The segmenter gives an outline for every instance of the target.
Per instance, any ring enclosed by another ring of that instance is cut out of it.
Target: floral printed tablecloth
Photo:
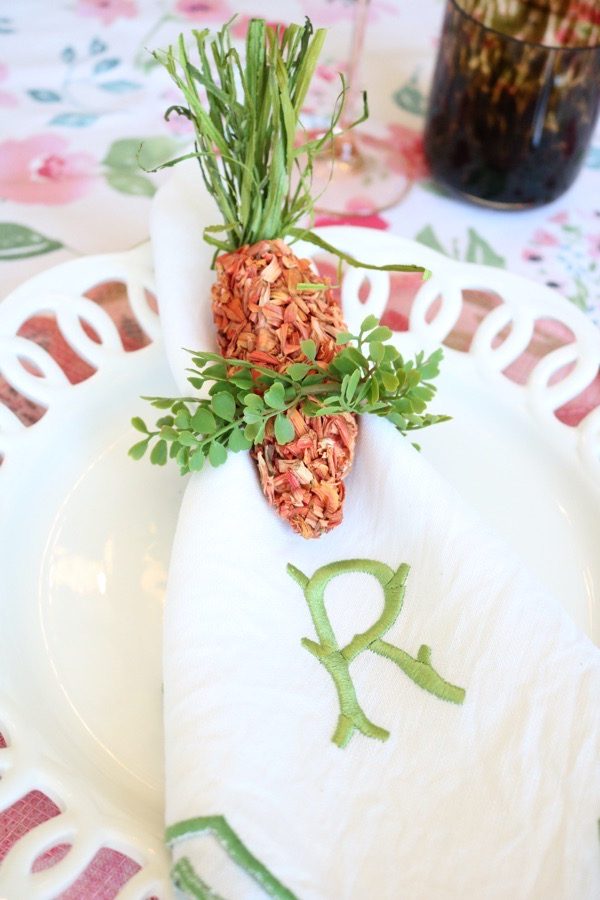
[[[144,171],[185,150],[191,139],[190,125],[185,118],[162,119],[165,108],[178,99],[162,69],[154,64],[148,49],[166,46],[183,29],[218,25],[238,12],[234,31],[242,39],[250,15],[263,15],[270,21],[301,20],[305,14],[331,29],[307,111],[317,118],[338,91],[337,72],[346,68],[355,6],[351,0],[274,0],[270,2],[222,0],[30,0],[4,1],[0,6],[0,298],[39,270],[81,255],[132,248],[147,239],[150,201],[165,173],[154,175]],[[360,216],[368,187],[358,189],[344,220],[387,230],[422,242],[456,258],[509,268],[553,287],[600,324],[600,130],[575,187],[550,206],[528,212],[498,213],[463,204],[444,196],[429,179],[422,148],[422,127],[443,12],[443,0],[372,0],[361,80],[368,89],[373,122],[367,127],[373,139],[387,149],[390,166],[406,180],[402,203],[378,215]],[[84,879],[69,888],[62,898],[111,898],[138,866],[121,855],[102,850]],[[0,815],[0,861],[24,832],[60,812],[50,799],[35,791]],[[72,382],[90,375],[52,333],[49,341],[63,354],[63,362]],[[585,407],[564,417],[572,425],[600,398],[600,382],[596,384]],[[112,293],[97,299],[113,311],[124,300],[112,286]],[[146,340],[138,334],[124,334],[125,349],[135,349]],[[56,861],[67,848],[55,848],[54,857],[35,861],[38,868]],[[29,423],[40,414],[33,407],[18,412]],[[0,399],[11,401],[11,390],[0,380]],[[39,322],[22,333],[38,339]]]
[[[2,295],[39,269],[78,255],[129,248],[146,239],[150,200],[162,176],[147,175],[139,168],[138,149],[143,141],[141,161],[148,169],[185,147],[190,138],[189,122],[180,118],[163,121],[163,111],[175,98],[165,73],[154,64],[148,50],[166,45],[181,29],[216,25],[239,12],[236,31],[242,37],[249,14],[262,14],[272,21],[299,19],[305,14],[332,29],[309,106],[317,114],[337,87],[336,72],[346,66],[354,10],[352,0],[285,0],[281,2],[234,2],[230,0],[59,0],[53,4],[22,0],[0,4],[0,200],[0,291]],[[475,208],[441,196],[429,179],[422,152],[421,132],[443,9],[442,0],[423,0],[418,4],[392,0],[373,0],[362,73],[378,128],[375,136],[390,148],[390,165],[399,169],[408,181],[403,203],[365,222],[426,243],[452,256],[509,268],[550,285],[600,323],[600,132],[575,187],[548,207],[529,212],[499,213]],[[361,208],[360,190],[348,209],[350,221]]]

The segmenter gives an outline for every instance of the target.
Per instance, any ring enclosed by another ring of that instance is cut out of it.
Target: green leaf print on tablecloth
[[[415,115],[424,116],[427,110],[427,98],[424,92],[420,88],[418,82],[418,73],[416,70],[407,81],[393,94],[393,98],[396,105],[402,109]]]
[[[0,223],[0,261],[11,261],[41,255],[62,248],[63,244],[40,233],[28,227],[15,223]]]
[[[106,179],[109,185],[119,192],[132,195],[145,196],[152,197],[157,189],[148,177],[128,170],[121,171],[117,170],[107,172]]]
[[[153,170],[176,154],[178,146],[176,141],[166,135],[146,138],[130,138],[117,140],[110,147],[103,161],[107,168],[106,179],[109,185],[119,192],[132,195],[152,197],[156,189],[151,179],[144,174],[144,170]]]
[[[454,239],[451,251],[444,246],[437,236],[432,226],[427,225],[414,238],[419,242],[447,256],[466,261],[497,267],[505,267],[506,263],[505,258],[495,252],[487,240],[480,235],[474,228],[467,228],[467,242],[464,254],[460,254],[458,241]]]

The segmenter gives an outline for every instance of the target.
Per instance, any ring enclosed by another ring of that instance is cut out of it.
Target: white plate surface
[[[33,786],[53,794],[73,819],[74,847],[82,833],[95,846],[112,846],[131,855],[144,867],[127,897],[167,896],[165,855],[162,849],[161,672],[161,612],[170,545],[185,481],[172,469],[131,462],[125,452],[135,438],[128,419],[145,408],[138,395],[175,391],[159,344],[125,355],[106,329],[103,356],[65,324],[71,343],[99,369],[91,379],[73,388],[48,368],[44,386],[22,379],[20,389],[50,406],[40,423],[23,431],[10,418],[4,422],[0,562],[3,580],[0,604],[0,731],[9,731],[11,748],[0,752],[0,808]],[[486,334],[479,334],[470,355],[447,351],[435,409],[453,414],[453,422],[422,433],[422,451],[515,548],[587,633],[600,645],[600,602],[598,409],[576,430],[556,421],[551,410],[575,394],[600,362],[600,336],[585,318],[546,290],[501,272],[452,263],[425,248],[393,237],[348,229],[327,229],[328,240],[372,259],[394,256],[429,265],[436,273],[413,310],[410,334],[397,337],[403,349],[435,345],[449,332],[460,311],[460,287],[486,287],[510,298]],[[26,350],[10,341],[29,309],[45,309],[60,286],[67,308],[91,284],[121,276],[133,292],[151,279],[144,253],[70,263],[33,280],[0,307],[0,333],[5,335],[4,365],[11,375],[11,359]],[[568,324],[575,334],[575,374],[561,392],[545,386],[549,374],[569,359],[558,356],[523,389],[507,381],[500,371],[507,363],[490,349],[490,336],[512,317],[514,337],[523,322],[550,315]],[[83,866],[75,857],[59,876],[29,876],[20,840],[0,871],[0,882],[9,897],[53,897]],[[442,286],[447,302],[433,322],[426,323],[424,311]],[[359,313],[350,279],[345,298],[350,320]],[[136,310],[149,332],[156,334],[151,314],[140,302]],[[368,309],[380,313],[381,295],[372,290]],[[51,830],[35,847],[51,845],[59,832]],[[80,315],[97,315],[85,303]]]

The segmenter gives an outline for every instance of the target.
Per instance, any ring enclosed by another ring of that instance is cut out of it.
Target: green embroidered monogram
[[[172,846],[176,843],[208,833],[213,834],[226,851],[231,860],[259,884],[267,895],[278,900],[299,900],[296,896],[279,881],[248,849],[223,816],[208,816],[194,818],[176,823],[167,828],[165,838],[168,845]],[[171,873],[174,884],[190,896],[202,900],[224,900],[211,889],[195,871],[188,857],[182,857],[174,865]]]
[[[174,885],[185,894],[199,900],[225,900],[220,895],[216,893],[199,877],[190,861],[187,857],[182,857],[173,866],[171,872],[171,877]]]
[[[359,704],[350,673],[350,663],[363,652],[370,651],[391,660],[420,687],[444,700],[459,704],[464,701],[465,691],[443,679],[431,665],[431,649],[423,644],[415,657],[381,639],[395,622],[402,608],[406,581],[410,567],[406,564],[401,564],[396,572],[384,563],[366,559],[355,559],[332,563],[319,568],[310,579],[292,564],[288,564],[287,571],[302,589],[320,642],[302,638],[302,645],[319,660],[332,677],[338,695],[340,710],[337,725],[331,740],[340,747],[345,747],[355,731],[376,739],[387,740],[389,732],[370,721]],[[357,572],[372,575],[381,585],[384,596],[384,608],[382,614],[370,628],[358,634],[344,647],[339,647],[325,607],[324,591],[331,580],[339,575]]]

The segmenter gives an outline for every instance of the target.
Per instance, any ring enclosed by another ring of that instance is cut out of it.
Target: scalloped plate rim
[[[143,375],[145,368],[164,367],[162,350],[157,343],[134,354],[117,354],[87,381],[78,385],[66,387],[62,393],[72,400],[68,410],[57,398],[57,405],[50,409],[40,426],[24,430],[18,438],[22,451],[0,477],[0,481],[12,480],[17,483],[26,476],[26,467],[44,450],[43,446],[54,426],[69,420],[74,405],[106,401],[106,393],[113,389],[118,379]],[[557,311],[556,317],[564,321],[565,316],[588,334],[592,344],[600,348],[600,335],[583,314],[544,286],[534,284],[522,276],[474,264],[462,263],[447,259],[435,251],[407,239],[388,234],[376,233],[383,244],[394,243],[412,252],[419,261],[436,260],[455,271],[467,269],[472,277],[490,277],[490,272],[498,273],[511,284],[531,290],[533,284],[535,296],[544,296],[551,308]],[[9,295],[9,307],[17,301],[42,289],[48,281],[77,266],[85,272],[96,263],[119,263],[127,267],[129,261],[134,268],[147,263],[147,246],[133,251],[65,262],[51,270],[37,275]],[[502,376],[489,372],[485,376],[481,375],[481,386],[484,392],[501,390],[502,402],[514,403],[517,396],[523,399],[518,405],[531,422],[532,416],[525,400],[526,391],[508,382]],[[545,439],[567,453],[572,465],[582,475],[582,464],[574,450],[576,429],[568,429],[558,423],[559,429],[549,429]],[[335,235],[341,227],[344,236],[359,238],[373,242],[374,230],[345,226],[332,226],[320,230],[335,243]],[[477,369],[473,355],[450,351],[447,365],[464,374]],[[115,810],[127,824],[129,833],[133,835],[137,813],[130,810]],[[44,745],[52,746],[52,737],[40,735],[42,753],[38,764],[44,769]],[[91,796],[102,794],[101,783],[90,786]],[[36,726],[27,724],[26,732],[30,735],[36,735]],[[65,786],[69,784],[69,773],[61,773]],[[0,303],[0,334],[2,331],[3,307]],[[158,843],[152,852],[161,854]],[[156,864],[161,869],[165,864],[159,860]],[[507,388],[498,389],[500,384],[508,384]],[[600,492],[597,492],[599,509],[600,505]],[[75,781],[75,789],[82,787]],[[0,725],[3,713],[0,708]],[[560,439],[559,434],[569,436]]]

